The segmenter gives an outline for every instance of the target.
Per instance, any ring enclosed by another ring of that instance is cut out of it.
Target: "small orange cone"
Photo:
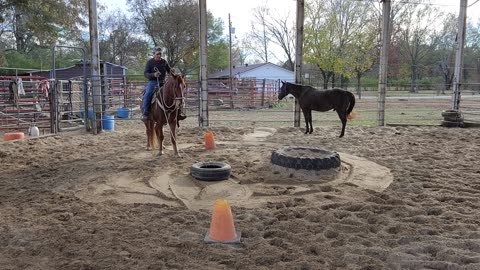
[[[205,135],[205,149],[208,150],[213,150],[215,147],[215,143],[214,139],[213,132],[209,131],[207,131]]]
[[[213,211],[211,223],[209,233],[208,231],[206,235],[204,241],[208,243],[226,243],[231,244],[236,243],[240,243],[241,233],[236,231],[230,206],[227,201],[222,199],[218,199],[215,203]]]

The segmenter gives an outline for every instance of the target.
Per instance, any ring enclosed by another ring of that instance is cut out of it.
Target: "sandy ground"
[[[348,126],[344,138],[338,139],[339,126],[317,127],[312,135],[304,135],[301,129],[287,127],[271,128],[250,127],[246,128],[212,127],[218,147],[212,151],[205,151],[203,144],[205,130],[197,127],[182,126],[178,135],[181,158],[173,157],[168,139],[165,154],[159,158],[156,151],[146,151],[143,125],[138,121],[116,123],[115,131],[93,135],[76,132],[0,144],[0,269],[311,269],[480,269],[480,129],[450,129],[439,127],[394,127]],[[294,172],[275,167],[270,162],[270,153],[283,146],[315,147],[339,152],[342,159],[342,168],[335,176],[330,178],[307,172]],[[202,241],[209,228],[214,200],[221,196],[231,203],[236,228],[242,233],[241,243],[236,245],[207,244]],[[191,165],[200,161],[222,161],[232,165],[232,174],[229,180],[219,183],[208,183],[195,180],[189,174]]]

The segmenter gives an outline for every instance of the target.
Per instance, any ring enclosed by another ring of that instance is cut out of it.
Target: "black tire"
[[[463,121],[463,117],[459,116],[454,116],[456,117],[444,117],[445,122],[446,121],[455,122],[461,122]]]
[[[454,110],[445,110],[441,112],[442,117],[452,119],[463,118],[461,112]],[[444,119],[448,121],[450,120]]]
[[[463,121],[447,121],[443,120],[442,122],[441,120],[441,126],[448,127],[464,127],[464,125]]]
[[[337,152],[328,151],[316,148],[292,147],[284,147],[273,152],[271,156],[271,163],[280,166],[294,169],[315,170],[326,170],[330,169],[337,168],[341,165],[340,157]],[[312,153],[312,155],[305,157],[298,157],[290,155],[296,151],[308,151]]]
[[[206,181],[218,181],[225,180],[229,178],[231,173],[231,167],[229,164],[222,162],[199,162],[191,165],[191,175],[195,178],[199,180]]]

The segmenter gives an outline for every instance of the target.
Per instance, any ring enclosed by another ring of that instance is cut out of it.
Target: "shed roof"
[[[272,65],[282,69],[283,69],[285,68],[282,67],[269,62],[266,63],[254,64],[249,65],[249,64],[244,65],[246,66],[234,67],[232,69],[232,75],[234,76],[237,74],[241,74],[267,65]],[[216,78],[229,77],[230,73],[229,69],[228,69],[213,73],[208,76],[210,78]],[[292,71],[286,69],[284,70],[286,70],[290,72]]]

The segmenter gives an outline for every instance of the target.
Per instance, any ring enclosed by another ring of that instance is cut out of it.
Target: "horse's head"
[[[169,75],[170,75],[165,84],[166,88],[171,90],[170,96],[174,98],[175,98],[176,102],[182,103],[186,90],[186,84],[184,75],[180,74],[175,74],[172,70]]]
[[[282,85],[278,93],[278,99],[281,100],[287,95],[289,94],[287,87],[288,82],[282,81]]]

